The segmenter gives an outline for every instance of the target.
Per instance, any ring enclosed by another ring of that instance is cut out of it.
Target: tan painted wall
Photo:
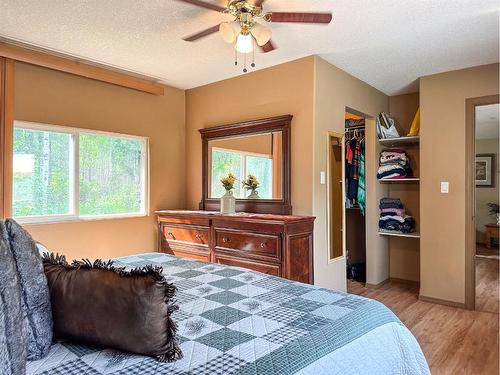
[[[499,203],[499,180],[500,176],[499,169],[499,139],[476,139],[476,154],[495,154],[494,179],[494,187],[476,187],[476,242],[481,243],[485,243],[485,225],[491,223],[495,223],[496,221],[495,217],[490,215],[489,212],[488,203]]]
[[[312,215],[312,167],[313,91],[313,56],[302,59],[190,90],[186,91],[186,149],[187,157],[186,174],[187,208],[196,209],[201,198],[201,139],[198,129],[248,120],[264,118],[291,113],[294,117],[291,125],[292,143],[291,151],[292,159],[292,180],[291,189],[294,214]]]
[[[494,64],[423,77],[420,80],[421,135],[421,192],[420,196],[421,222],[421,295],[459,303],[465,303],[465,185],[465,99],[470,98],[498,94],[499,64]],[[440,194],[440,181],[450,181],[450,194]]]
[[[327,171],[327,132],[331,131],[343,134],[345,124],[344,120],[346,107],[353,109],[370,117],[376,117],[379,112],[388,110],[388,96],[356,78],[337,68],[317,56],[315,62],[314,131],[314,176],[313,181],[314,213],[316,217],[314,238],[315,244],[315,275],[318,285],[340,289],[345,289],[345,258],[339,258],[330,263],[328,258],[327,185],[320,184],[320,171]],[[366,180],[367,212],[366,216],[367,254],[367,277],[369,283],[376,284],[389,278],[389,264],[387,244],[387,240],[378,235],[378,202],[386,187],[382,186],[376,182],[376,169],[378,165],[378,155],[379,151],[374,120],[368,120],[366,124]]]
[[[151,211],[164,208],[180,208],[184,207],[185,131],[185,96],[184,91],[168,87],[165,88],[165,96],[156,96],[30,65],[18,63],[16,67],[15,84],[15,119],[29,121],[145,136],[150,138],[150,203]],[[154,250],[156,246],[156,228],[154,215],[143,218],[104,220],[58,224],[31,225],[27,226],[33,237],[52,249],[66,254],[69,259],[86,257],[93,258],[100,257],[104,258]]]

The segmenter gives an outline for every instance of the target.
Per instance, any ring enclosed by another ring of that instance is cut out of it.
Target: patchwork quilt
[[[414,337],[389,309],[374,300],[275,277],[245,269],[184,259],[159,253],[142,254],[115,259],[117,265],[131,268],[148,264],[162,266],[167,279],[177,286],[176,299],[180,309],[172,315],[178,326],[177,337],[185,358],[172,363],[160,363],[150,358],[72,342],[55,342],[46,358],[28,363],[27,374],[99,375],[106,374],[120,375],[199,374],[369,374],[430,374],[428,366],[420,348]]]

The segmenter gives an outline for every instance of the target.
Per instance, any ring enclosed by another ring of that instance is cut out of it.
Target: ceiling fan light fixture
[[[249,33],[243,34],[245,33],[240,33],[237,38],[236,45],[235,44],[236,51],[240,53],[245,54],[253,52],[254,47],[253,44],[253,38],[251,34]]]
[[[272,30],[269,28],[258,24],[254,24],[256,25],[251,29],[251,33],[259,46],[263,46],[264,45],[270,41],[272,34]]]
[[[239,65],[238,59],[243,58],[243,72],[248,72],[248,63],[250,63],[250,67],[255,68],[255,51],[257,45],[263,53],[268,53],[276,49],[275,44],[271,41],[272,30],[256,21],[261,21],[277,23],[328,24],[332,22],[332,14],[328,12],[323,13],[301,12],[265,12],[263,8],[263,4],[265,0],[225,0],[228,4],[224,7],[212,3],[216,0],[176,0],[207,9],[213,10],[233,17],[233,22],[224,22],[206,29],[183,39],[188,42],[192,42],[213,34],[219,32],[224,41],[230,44],[234,45],[235,66]]]

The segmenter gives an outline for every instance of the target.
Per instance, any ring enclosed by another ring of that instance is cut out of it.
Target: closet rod
[[[365,125],[356,125],[358,126],[347,127],[346,126],[345,131],[356,130],[365,130]]]

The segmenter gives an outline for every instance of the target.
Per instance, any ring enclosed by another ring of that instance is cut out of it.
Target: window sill
[[[48,224],[69,223],[84,222],[106,220],[114,220],[147,217],[149,216],[149,214],[143,213],[138,213],[134,214],[123,214],[101,215],[84,216],[64,215],[50,216],[28,217],[13,217],[17,222],[22,225],[39,225]]]

